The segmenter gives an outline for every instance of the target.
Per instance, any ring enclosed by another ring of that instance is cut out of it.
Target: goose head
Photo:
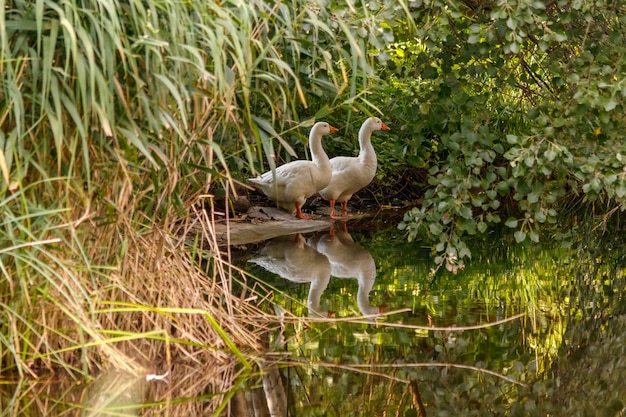
[[[371,117],[366,120],[362,127],[367,130],[371,132],[381,130],[391,130],[380,118],[376,117]]]
[[[317,122],[312,128],[310,133],[310,137],[321,137],[330,133],[333,133],[338,131],[338,129],[326,122]]]

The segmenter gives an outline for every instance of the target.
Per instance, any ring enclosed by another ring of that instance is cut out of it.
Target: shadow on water
[[[267,334],[266,351],[255,358],[256,369],[244,375],[234,364],[216,373],[212,364],[177,364],[170,375],[145,377],[110,371],[89,384],[62,378],[0,386],[0,415],[84,415],[355,416],[486,416],[624,416],[626,400],[626,247],[622,234],[580,228],[542,245],[515,245],[513,237],[504,232],[472,242],[473,261],[455,276],[445,271],[432,272],[431,253],[415,243],[409,244],[395,228],[362,220],[339,223],[321,232],[296,233],[238,249],[237,264],[249,271],[246,294],[253,290],[266,309],[276,313],[275,329]]]

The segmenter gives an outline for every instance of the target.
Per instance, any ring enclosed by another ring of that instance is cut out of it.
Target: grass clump
[[[241,369],[251,368],[251,353],[261,348],[263,314],[242,294],[233,295],[232,278],[242,273],[229,266],[228,254],[219,248],[212,223],[212,196],[209,192],[217,186],[235,190],[233,169],[247,173],[293,155],[293,139],[299,141],[314,118],[329,117],[334,111],[375,108],[356,92],[358,84],[365,89],[372,72],[371,56],[364,54],[367,37],[376,33],[378,18],[369,11],[360,14],[353,6],[312,7],[306,1],[278,2],[232,0],[220,2],[121,2],[116,0],[14,1],[0,3],[0,307],[5,313],[0,318],[0,374],[27,377],[60,370],[77,378],[92,376],[110,366],[136,374],[167,371],[174,363],[213,364],[217,372],[235,359]],[[353,36],[357,24],[366,29]]]

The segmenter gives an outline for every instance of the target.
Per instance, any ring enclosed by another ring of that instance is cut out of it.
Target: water
[[[336,224],[333,237],[327,232],[280,238],[266,243],[250,256],[248,270],[263,284],[273,288],[274,302],[297,317],[332,318],[328,321],[287,320],[270,342],[273,349],[286,351],[289,364],[282,367],[282,380],[291,416],[465,415],[624,415],[626,400],[626,300],[624,296],[625,256],[622,236],[576,231],[550,244],[517,246],[509,236],[495,234],[472,243],[474,260],[456,275],[443,271],[433,272],[430,249],[407,243],[396,230],[363,230],[363,224]],[[365,316],[357,322],[347,321]],[[385,315],[374,318],[382,310]]]
[[[208,370],[176,367],[166,381],[147,381],[116,372],[106,374],[90,385],[58,377],[41,385],[21,383],[19,393],[0,386],[0,399],[5,408],[0,415],[21,415],[19,410],[35,403],[38,411],[26,415],[161,415],[311,416],[624,416],[626,400],[626,253],[622,234],[581,224],[568,233],[556,232],[540,244],[517,245],[506,229],[471,242],[473,258],[456,276],[443,270],[434,272],[430,249],[418,243],[408,243],[394,227],[395,219],[380,219],[336,222],[333,237],[328,231],[287,236],[234,251],[236,262],[252,275],[247,284],[268,301],[264,307],[278,315],[275,331],[267,335],[267,353],[255,359],[260,369],[247,374],[235,368],[229,371],[235,388],[219,413],[210,401],[219,393],[207,388],[220,386]]]

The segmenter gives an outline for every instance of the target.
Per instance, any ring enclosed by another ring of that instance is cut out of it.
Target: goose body
[[[347,216],[347,203],[353,194],[366,186],[371,182],[375,175],[377,167],[377,160],[375,151],[371,143],[371,136],[374,131],[383,130],[389,130],[391,129],[378,118],[374,117],[369,117],[362,125],[358,134],[360,151],[358,157],[353,157],[339,156],[331,159],[330,163],[332,174],[329,184],[319,192],[324,199],[330,202],[330,216],[335,217],[334,207],[336,202],[342,203],[342,211],[341,216]]]
[[[252,184],[275,202],[277,206],[295,214],[298,218],[305,219],[310,218],[302,214],[301,208],[308,198],[327,186],[331,179],[332,171],[329,159],[322,146],[321,141],[324,135],[337,131],[337,129],[325,122],[317,122],[311,130],[309,137],[309,145],[312,157],[312,161],[302,160],[293,161],[280,166],[273,171],[268,171],[258,177],[248,179]]]

